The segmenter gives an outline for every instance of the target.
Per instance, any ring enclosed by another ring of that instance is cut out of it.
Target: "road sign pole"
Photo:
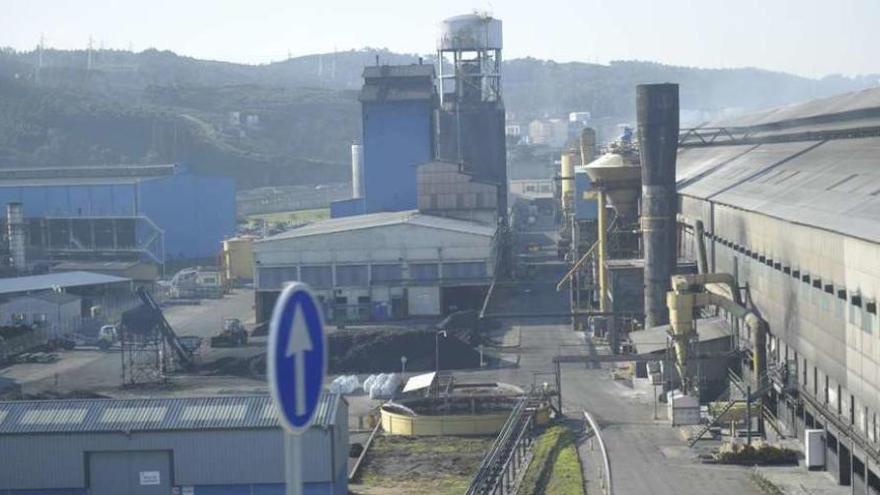
[[[303,467],[302,436],[309,428],[313,422],[326,374],[327,354],[327,340],[319,304],[307,285],[297,282],[287,286],[277,300],[270,323],[267,356],[267,374],[270,390],[279,420],[285,431],[284,439],[286,495],[303,495]]]
[[[303,495],[302,458],[302,435],[298,434],[285,433],[285,464],[286,486],[286,495]]]

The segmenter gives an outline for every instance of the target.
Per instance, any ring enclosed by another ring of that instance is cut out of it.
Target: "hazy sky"
[[[617,59],[637,59],[680,65],[708,67],[735,67],[750,66],[808,75],[880,73],[880,59],[875,52],[880,43],[880,0],[539,0],[535,1],[487,0],[443,0],[439,1],[397,0],[0,0],[0,45],[29,50],[36,46],[42,32],[49,47],[83,48],[93,36],[96,47],[145,49],[152,46],[196,57],[250,63],[262,63],[297,55],[365,47],[386,47],[394,51],[433,53],[436,23],[443,18],[477,9],[491,11],[504,22],[505,58],[529,56],[560,61],[606,62]]]

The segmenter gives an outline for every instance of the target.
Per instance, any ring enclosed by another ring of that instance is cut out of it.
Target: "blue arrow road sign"
[[[299,433],[308,428],[312,421],[319,401],[327,366],[327,344],[320,309],[307,284],[297,282],[290,285],[282,293],[276,303],[270,324],[267,359],[267,372],[270,390],[282,425],[289,433]]]

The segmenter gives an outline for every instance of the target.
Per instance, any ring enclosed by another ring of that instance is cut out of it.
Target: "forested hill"
[[[315,183],[348,179],[349,143],[361,134],[357,95],[363,66],[377,63],[417,63],[418,56],[371,49],[300,57],[258,66],[193,59],[165,51],[149,50],[138,53],[112,50],[86,51],[44,50],[42,68],[37,70],[37,53],[0,52],[0,166],[75,165],[183,161],[196,168],[235,176],[243,187],[298,182]],[[634,111],[634,85],[643,82],[680,82],[682,89],[682,109],[704,110],[732,108],[745,109],[779,105],[877,85],[878,76],[832,77],[816,80],[754,69],[712,70],[668,66],[643,62],[616,62],[606,65],[521,59],[505,62],[503,76],[506,106],[519,121],[546,116],[562,116],[569,111],[588,110],[598,119],[630,121]]]

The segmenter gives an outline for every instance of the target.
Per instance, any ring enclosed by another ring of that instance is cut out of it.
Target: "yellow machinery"
[[[564,212],[569,212],[573,211],[574,203],[575,177],[575,169],[576,153],[570,149],[561,154],[561,175],[560,179],[561,183],[561,196],[562,208]]]
[[[223,240],[223,262],[226,280],[253,280],[254,274],[253,237],[244,236]]]
[[[766,363],[766,340],[767,324],[752,310],[747,308],[739,301],[738,290],[732,275],[723,273],[676,275],[671,278],[672,291],[667,293],[667,304],[670,314],[670,323],[676,358],[676,367],[686,388],[690,378],[687,373],[688,343],[695,333],[694,314],[696,308],[713,305],[723,309],[744,323],[749,333],[753,349],[752,361],[754,378],[758,379],[764,374]]]

